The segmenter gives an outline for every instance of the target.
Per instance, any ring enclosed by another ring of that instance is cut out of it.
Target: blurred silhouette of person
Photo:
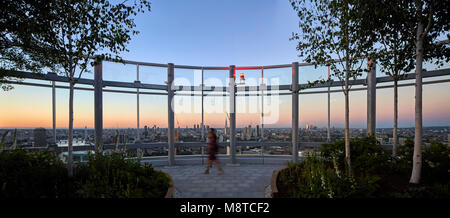
[[[220,164],[216,156],[216,154],[218,151],[217,136],[215,130],[216,129],[210,128],[208,132],[207,138],[208,140],[207,144],[208,148],[208,158],[207,169],[205,170],[205,174],[209,174],[210,167],[211,167],[214,162],[217,166],[219,170],[220,175],[221,173],[222,175],[223,171]]]

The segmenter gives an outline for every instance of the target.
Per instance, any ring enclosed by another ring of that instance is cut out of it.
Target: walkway
[[[166,172],[171,176],[174,182],[175,190],[174,197],[179,198],[262,198],[270,196],[270,181],[273,171],[284,166],[285,165],[264,165],[242,164],[239,166],[233,166],[227,165],[223,166],[224,172],[223,174],[219,175],[217,168],[214,166],[211,170],[210,174],[204,174],[205,166],[199,165],[190,165],[167,167],[169,166],[154,167]]]

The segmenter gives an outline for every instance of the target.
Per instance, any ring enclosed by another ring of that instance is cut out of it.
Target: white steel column
[[[137,89],[137,122],[136,139],[135,141],[140,141],[140,108],[140,102],[139,97],[140,91],[138,87]],[[136,65],[136,84],[140,84],[139,77],[139,65]]]
[[[298,125],[299,111],[298,106],[299,102],[298,95],[298,81],[299,77],[298,76],[299,66],[298,62],[293,62],[292,65],[292,84],[291,88],[292,94],[292,162],[297,162],[298,156]]]
[[[52,81],[52,117],[53,135],[53,143],[55,144],[57,143],[56,134],[56,88],[55,81]]]
[[[201,127],[201,137],[202,141],[205,141],[205,136],[204,119],[204,87],[204,71],[202,68],[201,73],[201,114],[202,118]]]
[[[264,145],[263,147],[264,141],[264,91],[266,88],[267,87],[265,83],[264,82],[264,70],[265,69],[261,68],[261,86],[260,84],[261,92],[261,144],[262,142],[261,149],[261,153],[263,156],[264,149]]]
[[[95,128],[95,141],[96,151],[100,153],[103,149],[102,148],[102,142],[103,118],[102,96],[103,85],[102,72],[102,63],[100,62],[99,64],[95,66],[94,71],[94,108],[95,124],[94,122]]]
[[[327,134],[327,142],[330,142],[331,141],[330,132],[330,89],[331,81],[329,82],[328,91],[328,117]],[[330,74],[330,67],[328,67],[328,77],[329,81],[331,77]]]
[[[169,62],[168,67],[168,81],[167,85],[168,97],[168,147],[169,145],[168,152],[168,162],[169,166],[171,166],[175,165],[174,154],[174,112],[173,108],[174,109],[172,104],[174,95],[174,91],[172,88],[174,77],[174,64]]]
[[[367,75],[367,134],[375,136],[376,130],[376,62],[373,60],[368,60],[368,70],[369,68]]]
[[[236,132],[236,102],[236,94],[235,73],[235,67],[234,65],[230,65],[229,70],[229,85],[230,107],[230,151],[230,163],[232,164],[236,164],[236,146],[235,148],[236,142],[236,136],[235,138]]]

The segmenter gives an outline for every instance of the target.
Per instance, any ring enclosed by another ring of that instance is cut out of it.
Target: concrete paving
[[[242,164],[238,166],[232,166],[228,165],[222,166],[224,170],[224,174],[219,174],[217,167],[213,166],[210,171],[210,174],[204,174],[205,169],[204,165],[187,165],[168,167],[170,166],[154,167],[166,172],[173,178],[175,189],[175,193],[174,197],[183,198],[262,198],[267,197],[267,191],[273,171],[284,166],[285,165],[264,165]]]

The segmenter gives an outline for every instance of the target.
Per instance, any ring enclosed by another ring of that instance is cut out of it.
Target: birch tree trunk
[[[396,78],[394,78],[394,118],[393,137],[393,148],[392,152],[393,156],[396,156],[397,154],[397,141],[398,137],[397,133],[398,127],[398,88],[397,84],[398,82]]]
[[[416,67],[415,71],[416,75],[415,94],[415,129],[414,148],[413,163],[413,167],[410,180],[410,183],[416,184],[420,183],[421,172],[422,162],[422,156],[421,152],[422,146],[422,73],[423,51],[423,40],[424,24],[423,22],[419,22],[416,35]]]
[[[68,170],[68,174],[70,177],[73,176],[73,168],[72,153],[73,133],[73,108],[74,88],[74,82],[72,81],[70,82],[69,97],[69,121],[68,140],[68,160],[67,164]]]
[[[349,61],[350,61],[349,53],[350,47],[349,30],[348,28],[349,22],[348,19],[345,25],[344,24],[345,38],[345,63],[346,61],[345,70],[345,89],[344,93],[345,97],[345,133],[344,131],[345,137],[345,156],[347,163],[348,169],[348,173],[351,174],[351,156],[350,145],[349,124],[349,85],[350,69],[350,65]],[[345,10],[347,20],[348,18],[348,5],[345,5]]]
[[[345,156],[349,170],[351,169],[350,150],[350,144],[349,125],[349,78],[348,67],[346,71],[345,85],[345,89],[344,93],[345,97]]]

